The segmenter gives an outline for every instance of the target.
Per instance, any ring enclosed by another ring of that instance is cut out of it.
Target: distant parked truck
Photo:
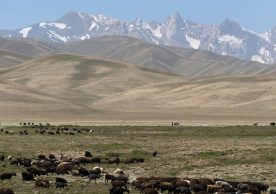
[[[271,126],[276,126],[276,123],[275,122],[271,122],[270,125]]]

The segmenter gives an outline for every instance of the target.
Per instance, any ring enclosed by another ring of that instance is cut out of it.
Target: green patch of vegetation
[[[219,157],[223,156],[227,155],[227,152],[215,151],[208,151],[204,152],[200,152],[196,155],[199,157],[205,159],[210,159],[221,158]]]

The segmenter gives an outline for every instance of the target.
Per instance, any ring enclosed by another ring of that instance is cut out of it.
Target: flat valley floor
[[[263,182],[273,186],[276,182],[276,128],[272,127],[259,127],[247,126],[225,127],[150,127],[143,126],[139,127],[122,126],[93,127],[87,127],[93,129],[94,133],[87,133],[77,134],[73,136],[67,135],[42,135],[35,132],[35,128],[23,127],[8,127],[4,129],[15,132],[11,135],[0,132],[0,153],[6,156],[11,155],[15,157],[26,157],[34,159],[40,154],[46,154],[52,153],[57,156],[64,154],[74,157],[83,156],[85,150],[89,150],[94,155],[102,158],[102,162],[106,158],[113,158],[117,153],[122,160],[131,157],[140,157],[145,158],[145,162],[140,164],[121,164],[118,166],[115,164],[91,164],[85,165],[85,168],[90,169],[97,165],[104,168],[107,172],[111,173],[118,168],[122,169],[132,178],[139,176],[164,176],[195,177],[222,178],[230,180],[246,180]],[[4,162],[0,162],[0,172],[13,171],[19,175],[8,181],[1,181],[0,185],[13,188],[17,194],[29,194],[38,191],[42,194],[57,193],[107,193],[111,185],[104,185],[103,178],[97,183],[91,182],[86,178],[74,177],[70,175],[63,176],[69,180],[69,188],[60,191],[54,188],[48,189],[36,189],[33,182],[23,183],[21,179],[21,173],[24,169],[21,167],[10,166],[7,160]],[[26,129],[30,135],[20,135],[19,132]],[[158,151],[157,157],[152,157],[152,151]],[[51,175],[47,178],[54,180],[57,175]],[[135,194],[140,192],[132,190],[131,193]]]

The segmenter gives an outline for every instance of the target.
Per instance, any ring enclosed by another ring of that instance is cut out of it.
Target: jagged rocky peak
[[[148,22],[144,21],[139,18],[133,21],[124,21],[108,16],[99,14],[95,15],[71,11],[67,13],[62,17],[56,21],[39,23],[24,27],[18,30],[0,30],[0,36],[16,38],[31,38],[49,42],[67,43],[75,41],[87,40],[95,37],[111,35],[126,36],[134,37],[152,43],[162,45],[162,44],[186,48],[202,49],[214,52],[220,54],[234,56],[243,59],[252,60],[267,63],[276,63],[276,50],[275,46],[276,42],[276,28],[263,34],[259,34],[255,32],[246,29],[236,22],[227,18],[219,25],[202,25],[192,21],[184,19],[177,11],[163,22],[157,21]]]
[[[222,34],[236,35],[238,37],[242,37],[243,35],[247,30],[238,23],[235,21],[231,20],[227,18],[220,24],[220,29]]]

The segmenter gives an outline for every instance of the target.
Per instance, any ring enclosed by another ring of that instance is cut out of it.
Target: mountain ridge
[[[276,28],[261,34],[254,32],[243,27],[236,22],[226,18],[222,23],[213,25],[199,24],[189,20],[183,19],[179,13],[175,13],[163,22],[145,22],[140,19],[128,22],[100,14],[96,15],[91,15],[86,13],[70,12],[54,22],[43,22],[24,27],[14,31],[0,30],[0,35],[7,37],[26,38],[32,38],[47,42],[52,42],[65,43],[89,39],[101,36],[112,35],[131,36],[154,44],[175,46],[185,48],[200,49],[210,51],[222,55],[234,56],[242,59],[256,61],[267,64],[276,62]]]
[[[70,43],[63,45],[56,45],[56,47],[66,51],[80,55],[108,58],[109,59],[123,61],[132,64],[145,66],[149,68],[162,70],[181,75],[187,78],[222,76],[255,75],[263,73],[267,75],[275,74],[276,65],[264,65],[257,62],[244,61],[234,57],[218,55],[208,51],[200,50],[195,50],[175,47],[155,45],[131,37],[117,36],[106,36],[98,38]]]

